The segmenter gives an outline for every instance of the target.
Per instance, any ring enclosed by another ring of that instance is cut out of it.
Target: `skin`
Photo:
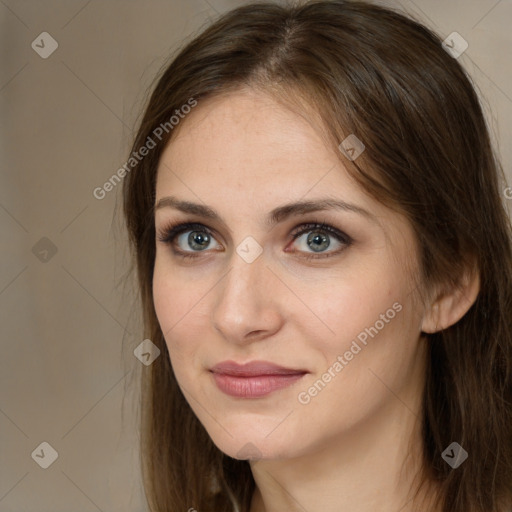
[[[425,306],[417,297],[418,259],[414,234],[407,220],[369,197],[349,176],[338,154],[324,144],[316,119],[309,122],[263,93],[243,88],[237,92],[203,101],[182,121],[160,160],[156,190],[156,204],[167,195],[209,206],[219,212],[224,223],[163,206],[155,211],[156,232],[163,230],[168,222],[198,222],[211,231],[210,243],[203,252],[186,242],[191,230],[175,238],[175,247],[200,256],[186,261],[173,253],[171,245],[157,240],[153,287],[155,309],[166,341],[176,378],[189,404],[219,449],[233,458],[242,458],[249,442],[256,456],[250,463],[257,486],[250,512],[299,510],[330,512],[413,511],[409,493],[414,476],[421,466],[420,433],[421,393],[424,385],[426,340],[420,334],[451,325],[469,309],[479,284],[471,281],[463,295],[452,294]],[[217,387],[208,368],[226,359],[241,363],[263,359],[290,368],[303,368],[310,372],[292,385],[258,399],[236,398],[225,395]],[[292,216],[271,228],[263,223],[267,213],[275,207],[298,200],[326,198],[342,199],[367,210],[374,219],[349,211],[324,211]],[[298,400],[299,393],[306,392],[347,351],[358,334],[375,324],[396,302],[403,308],[354,356],[306,405]],[[301,256],[317,254],[306,239],[313,229],[294,240],[290,233],[303,223],[325,222],[349,235],[354,240],[348,247],[327,233],[331,245],[320,252],[330,257],[308,260]],[[250,235],[264,250],[251,264],[241,258],[235,249]]]

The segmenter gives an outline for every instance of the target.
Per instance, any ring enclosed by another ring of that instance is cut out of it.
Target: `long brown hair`
[[[336,148],[347,135],[356,133],[367,149],[353,162],[337,151],[347,169],[368,193],[386,205],[406,215],[414,229],[420,250],[421,279],[427,289],[441,283],[457,286],[470,265],[476,265],[482,287],[474,304],[462,319],[449,328],[427,335],[429,351],[423,413],[424,477],[439,483],[439,504],[443,512],[503,512],[512,505],[512,257],[510,221],[503,203],[503,172],[493,152],[484,116],[475,90],[460,63],[445,51],[440,38],[425,26],[394,11],[363,2],[313,1],[286,7],[270,3],[249,4],[226,13],[181,49],[159,78],[143,115],[132,149],[135,153],[151,139],[156,145],[128,171],[123,184],[124,213],[136,264],[144,318],[144,335],[159,347],[162,356],[144,370],[142,385],[142,437],[141,452],[145,490],[152,512],[175,512],[188,510],[228,512],[235,502],[241,512],[248,512],[255,485],[248,461],[232,459],[217,449],[185,400],[177,384],[153,306],[152,281],[155,253],[154,203],[157,167],[161,153],[175,132],[168,121],[182,106],[245,86],[260,88],[284,102],[301,104],[304,110],[320,115],[328,142]],[[455,440],[469,453],[469,458],[454,471],[440,455]]]

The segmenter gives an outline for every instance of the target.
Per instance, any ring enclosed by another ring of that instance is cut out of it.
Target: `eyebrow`
[[[328,198],[306,201],[299,201],[282,205],[271,210],[266,219],[266,225],[272,226],[294,215],[306,214],[310,212],[332,210],[337,210],[353,212],[363,216],[382,227],[376,216],[359,206],[339,200]],[[200,204],[188,201],[180,200],[173,196],[168,196],[160,198],[155,206],[155,211],[165,208],[173,208],[185,213],[194,214],[225,224],[222,218],[213,208]]]

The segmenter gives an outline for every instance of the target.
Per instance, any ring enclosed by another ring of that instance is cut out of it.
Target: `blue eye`
[[[213,237],[210,231],[204,226],[198,223],[181,223],[176,225],[170,225],[166,227],[158,234],[158,238],[161,242],[173,246],[174,253],[178,256],[187,258],[200,256],[198,254],[194,254],[205,250]],[[197,249],[193,251],[185,251],[174,247],[176,244],[175,239],[182,234],[190,232],[187,239],[188,246]]]
[[[353,240],[345,233],[325,223],[312,223],[308,224],[304,224],[298,227],[299,231],[292,232],[293,240],[296,240],[305,234],[309,233],[305,240],[306,247],[311,249],[315,252],[312,254],[305,251],[299,251],[300,253],[304,252],[304,258],[311,259],[329,257],[340,252],[352,244]],[[325,249],[331,246],[331,238],[334,238],[341,247],[336,250],[325,253]]]
[[[343,232],[327,224],[315,222],[315,223],[302,224],[296,228],[291,234],[293,240],[297,240],[303,235],[308,233],[310,235],[305,239],[306,247],[314,251],[310,253],[306,250],[292,251],[307,259],[314,259],[318,258],[329,257],[339,253],[352,244],[353,240]],[[211,231],[205,226],[199,223],[179,223],[168,225],[158,232],[157,237],[160,242],[171,246],[175,255],[184,258],[192,258],[201,257],[200,253],[206,250],[214,238]],[[180,235],[189,233],[186,239],[186,243],[192,251],[184,250],[176,247],[179,241],[175,239]],[[326,252],[325,250],[330,247],[332,237],[341,247],[333,251]]]

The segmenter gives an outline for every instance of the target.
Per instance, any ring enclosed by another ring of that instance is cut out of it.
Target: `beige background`
[[[142,366],[132,351],[141,342],[137,315],[133,315],[132,292],[124,284],[127,265],[125,235],[115,210],[119,208],[119,186],[100,201],[92,195],[126,160],[135,122],[152,79],[180,41],[190,38],[216,14],[247,2],[231,0],[0,0],[2,59],[0,82],[1,138],[0,226],[2,234],[0,293],[1,356],[0,361],[0,511],[82,511],[125,512],[146,510],[138,471],[136,385]],[[511,185],[512,83],[511,48],[512,0],[406,0],[380,3],[398,7],[418,17],[444,37],[457,30],[470,44],[461,59],[485,97],[488,118]],[[56,51],[44,60],[30,45],[45,30],[59,43]],[[49,442],[59,456],[46,470],[36,463],[40,443]]]

